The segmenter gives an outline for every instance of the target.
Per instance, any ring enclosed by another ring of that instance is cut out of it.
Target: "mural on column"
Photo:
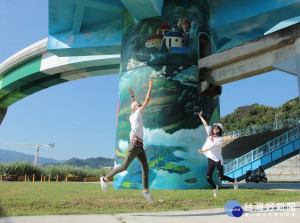
[[[137,23],[129,12],[125,13],[121,60],[122,60],[119,87],[119,97],[116,149],[116,166],[121,164],[123,159],[126,155],[129,142],[130,125],[129,118],[131,111],[131,97],[127,89],[132,88],[135,92],[136,100],[143,102],[148,89],[147,81],[150,76],[154,81],[152,96],[147,109],[143,112],[144,126],[144,144],[149,166],[149,185],[151,189],[185,189],[210,188],[206,180],[206,170],[207,160],[205,156],[198,154],[197,149],[203,145],[206,139],[206,132],[198,116],[200,110],[204,110],[206,121],[211,122],[219,121],[219,100],[198,96],[198,85],[197,56],[198,42],[197,38],[199,31],[209,33],[209,9],[206,1],[190,0],[175,1],[171,0],[164,2],[162,17],[150,18]],[[115,176],[114,181],[114,188],[142,188],[142,169],[136,158],[127,170]],[[214,179],[219,182],[215,174]]]

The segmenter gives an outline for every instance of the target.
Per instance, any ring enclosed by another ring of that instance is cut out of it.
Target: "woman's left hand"
[[[200,154],[204,152],[200,149],[198,149],[198,153],[200,153]]]
[[[148,82],[151,87],[153,85],[153,81],[149,76]]]

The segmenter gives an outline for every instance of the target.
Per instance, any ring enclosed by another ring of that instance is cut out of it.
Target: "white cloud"
[[[128,148],[128,141],[119,140],[118,147],[121,152],[125,152]]]
[[[144,128],[144,142],[145,146],[160,146],[181,147],[201,147],[204,143],[206,139],[206,133],[205,129],[203,125],[202,125],[196,129],[182,129],[172,134],[167,133],[162,129],[153,129],[153,130],[146,128]]]

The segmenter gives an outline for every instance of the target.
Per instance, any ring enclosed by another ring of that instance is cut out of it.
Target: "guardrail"
[[[300,125],[300,118],[298,117],[294,117],[296,118],[291,118],[283,120],[280,120],[276,122],[267,123],[262,125],[256,126],[252,126],[246,129],[242,129],[233,131],[231,132],[227,132],[223,134],[223,137],[227,139],[230,138],[234,138],[243,136],[247,136],[265,132],[277,130],[285,128],[290,128],[298,125],[299,123]]]
[[[293,129],[270,141],[259,147],[240,157],[235,159],[227,164],[224,165],[224,174],[226,174],[233,171],[238,169],[256,160],[267,154],[271,153],[276,150],[300,138],[300,125],[296,125],[298,126],[294,128]]]

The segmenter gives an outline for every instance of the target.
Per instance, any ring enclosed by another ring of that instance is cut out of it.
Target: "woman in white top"
[[[129,136],[130,138],[130,143],[128,149],[127,154],[122,163],[122,164],[113,170],[108,174],[100,179],[102,189],[105,193],[107,190],[107,183],[110,178],[119,173],[126,170],[132,161],[137,157],[138,160],[142,167],[142,175],[144,191],[142,193],[145,198],[149,201],[152,202],[151,194],[149,193],[148,182],[149,169],[145,152],[143,148],[143,121],[142,114],[144,110],[148,104],[150,100],[153,82],[150,77],[148,81],[149,83],[149,88],[143,105],[139,102],[135,101],[134,95],[134,91],[129,88],[128,89],[132,97],[132,102],[131,106],[132,110],[132,113],[129,119],[131,124],[131,131]]]
[[[217,173],[220,180],[223,180],[228,181],[233,183],[234,187],[234,189],[238,189],[238,184],[236,179],[233,179],[224,175],[223,171],[223,167],[222,146],[223,142],[222,133],[223,127],[221,123],[214,123],[213,126],[209,126],[205,120],[202,116],[202,110],[199,114],[199,116],[205,127],[207,134],[207,138],[205,143],[202,148],[198,150],[199,153],[203,153],[208,159],[207,174],[207,179],[208,183],[212,186],[213,190],[214,197],[218,196],[217,195],[218,189],[218,185],[215,185],[214,181],[212,179],[212,175],[215,168],[216,166],[217,170]]]

